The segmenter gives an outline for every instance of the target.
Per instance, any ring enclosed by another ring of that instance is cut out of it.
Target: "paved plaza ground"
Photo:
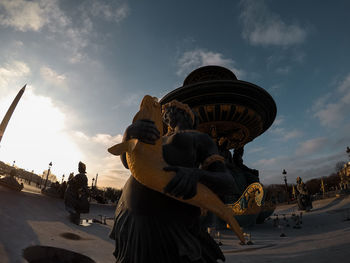
[[[240,246],[231,231],[222,231],[220,240],[223,244],[222,249],[226,257],[226,262],[284,262],[309,262],[350,262],[350,220],[350,196],[315,201],[313,211],[303,214],[301,228],[297,229],[292,227],[296,224],[291,219],[291,213],[299,213],[295,204],[279,206],[275,212],[280,216],[280,227],[273,227],[273,218],[261,225],[257,225],[249,229],[244,229],[245,233],[250,233],[253,245]],[[0,186],[0,263],[27,262],[22,258],[23,249],[34,245],[49,246],[67,249],[88,256],[96,262],[115,262],[112,254],[114,247],[114,242],[107,237],[112,225],[112,220],[107,220],[107,225],[95,223],[89,226],[78,226],[70,223],[62,200],[41,195],[39,191],[27,187],[21,192],[15,192]],[[113,216],[115,207],[111,205],[92,204],[90,214],[83,217],[100,219],[99,215]],[[287,223],[283,218],[284,213],[290,226],[286,227]],[[287,237],[280,237],[282,231]]]

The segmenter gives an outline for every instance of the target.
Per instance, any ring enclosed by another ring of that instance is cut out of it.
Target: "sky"
[[[217,65],[226,67],[233,71],[239,79],[259,85],[272,95],[277,105],[277,117],[269,130],[245,146],[244,162],[248,167],[260,170],[260,179],[263,184],[283,183],[282,170],[286,169],[288,182],[295,182],[297,175],[305,179],[331,175],[337,162],[348,161],[345,147],[350,145],[350,66],[349,1],[300,1],[253,1],[249,0],[237,1],[180,0],[174,1],[98,0],[39,0],[35,1],[19,0],[0,0],[0,119],[4,115],[20,88],[27,84],[27,88],[14,113],[1,142],[0,151],[0,160],[40,174],[52,163],[51,171],[60,179],[72,172],[77,173],[78,161],[86,163],[89,181],[99,173],[98,186],[121,188],[131,173],[121,165],[119,158],[108,153],[107,148],[121,141],[123,133],[137,111],[142,97],[147,94],[160,98],[169,92],[181,86],[186,76],[197,67],[208,65]]]

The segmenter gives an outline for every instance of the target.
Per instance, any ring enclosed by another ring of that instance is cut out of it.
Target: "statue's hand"
[[[177,173],[170,182],[166,185],[164,189],[164,193],[167,193],[176,197],[183,198],[184,200],[189,199],[193,197],[197,194],[197,184],[200,177],[200,170],[195,168],[190,168],[175,166],[171,166],[162,168],[166,171],[172,171]]]
[[[160,133],[155,125],[153,121],[145,119],[141,120],[137,120],[127,128],[127,139],[138,139],[143,142],[145,143],[152,144],[154,145],[156,141],[160,138]]]

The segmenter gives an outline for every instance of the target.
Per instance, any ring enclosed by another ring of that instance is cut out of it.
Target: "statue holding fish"
[[[108,149],[111,154],[120,155],[124,166],[130,169],[132,174],[125,185],[116,210],[115,221],[111,237],[116,240],[116,248],[114,254],[118,262],[215,262],[219,259],[224,260],[224,256],[217,244],[206,231],[199,228],[200,209],[208,210],[225,220],[243,243],[245,242],[242,231],[234,217],[232,209],[224,205],[217,195],[231,192],[234,186],[234,179],[228,171],[215,143],[209,136],[196,130],[196,116],[187,105],[176,101],[172,101],[164,105],[162,110],[160,104],[155,98],[146,95],[140,106],[140,110],[135,116],[132,124],[126,129],[122,143]],[[163,136],[163,121],[168,125],[168,132]]]

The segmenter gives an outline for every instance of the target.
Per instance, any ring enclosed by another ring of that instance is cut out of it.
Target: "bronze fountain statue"
[[[223,105],[217,103],[219,98],[209,98],[202,92],[211,90],[197,88],[198,78],[210,85],[210,77],[217,77],[217,70],[230,81],[239,82],[231,71],[220,67],[210,66],[201,69],[205,71],[209,68],[209,72],[195,71],[186,78],[184,86],[168,94],[159,102],[151,96],[145,96],[140,106],[140,110],[134,118],[132,124],[128,126],[124,134],[123,142],[108,149],[111,154],[120,155],[125,167],[131,169],[131,175],[123,189],[123,193],[117,206],[113,230],[110,236],[117,242],[114,254],[118,262],[215,262],[219,259],[224,260],[224,256],[218,245],[200,224],[201,209],[211,211],[227,223],[230,228],[235,232],[241,243],[245,244],[243,233],[236,220],[237,216],[246,215],[248,211],[256,214],[260,211],[263,199],[263,188],[258,182],[258,173],[244,166],[242,162],[232,158],[228,150],[234,147],[241,148],[271,125],[275,115],[264,112],[261,116],[248,107],[247,99],[243,106],[230,105],[232,98]],[[252,184],[241,193],[237,188],[233,172],[228,169],[230,165],[243,174],[253,174]],[[235,192],[243,196],[236,202],[226,206],[222,201],[224,196],[231,195]],[[218,117],[228,118],[223,121],[213,119]],[[256,96],[267,93],[261,89]],[[231,87],[224,80],[225,88]],[[188,91],[188,85],[196,89]],[[210,76],[210,70],[216,74]],[[251,105],[258,106],[261,104],[252,103]],[[273,102],[272,98],[265,96]],[[206,105],[209,101],[212,105]]]
[[[254,183],[254,188],[253,193],[259,193],[258,199],[264,194],[259,183],[259,172],[244,165],[242,159],[245,145],[266,131],[272,124],[276,116],[277,110],[275,102],[268,92],[255,84],[237,79],[233,72],[223,67],[217,66],[205,66],[195,70],[188,75],[184,81],[183,86],[170,92],[161,99],[160,103],[163,104],[175,99],[187,104],[195,113],[198,116],[199,122],[197,130],[209,134],[217,144],[221,154],[225,157],[226,166],[230,171],[235,181],[235,188],[229,196],[222,197],[227,203],[232,205],[237,209],[241,206],[237,205],[243,197],[244,192],[250,184]],[[264,221],[273,211],[276,206],[266,206],[263,199],[263,204],[258,208],[242,209],[236,210],[238,223],[243,226],[253,225],[259,216],[259,210],[261,210],[260,221]],[[258,202],[251,203],[256,206]],[[229,151],[233,149],[233,155]],[[259,191],[255,188],[259,185]]]

